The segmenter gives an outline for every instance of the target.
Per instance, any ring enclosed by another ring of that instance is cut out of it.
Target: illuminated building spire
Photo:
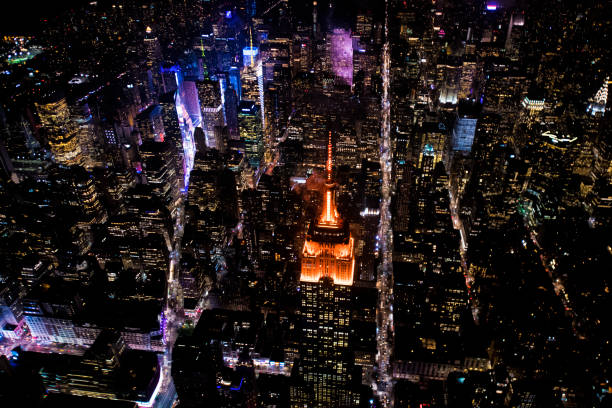
[[[321,225],[334,226],[341,223],[337,209],[335,199],[335,193],[334,189],[335,185],[332,179],[332,149],[331,132],[330,130],[328,138],[327,156],[326,171],[327,175],[325,187],[325,204],[321,215],[320,222]]]
[[[589,104],[587,108],[587,112],[594,116],[599,114],[602,116],[605,114],[608,96],[608,86],[612,81],[609,80],[609,77],[606,77],[603,84],[599,89],[594,97],[589,99]]]
[[[203,69],[203,76],[206,78],[208,78],[208,73],[206,61],[204,46],[202,37],[201,39],[200,37],[201,45],[201,53]]]
[[[354,273],[354,240],[350,233],[348,224],[342,218],[337,210],[336,199],[336,192],[337,186],[332,177],[333,162],[332,145],[332,135],[329,131],[328,138],[326,169],[326,178],[324,186],[323,200],[319,216],[310,224],[302,253],[302,266],[300,280],[307,282],[318,282],[321,277],[331,277],[336,285],[352,285]]]
[[[249,27],[250,41],[250,49],[251,51],[253,50],[253,44],[252,33],[252,29],[253,28]],[[252,52],[251,53],[250,57],[251,63],[250,65],[252,66],[254,65],[254,61],[253,54]]]
[[[320,216],[308,225],[301,254],[300,283],[300,309],[302,328],[299,351],[301,358],[296,364],[297,384],[291,388],[291,406],[334,407],[356,406],[353,402],[356,398],[352,385],[356,379],[353,375],[354,357],[351,351],[351,318],[352,290],[355,274],[355,240],[351,235],[349,223],[345,222],[336,210],[335,201],[336,186],[332,176],[332,150],[331,131],[328,138],[324,199]]]
[[[607,77],[604,82],[601,88],[599,89],[594,98],[594,101],[597,103],[605,106],[607,104],[608,90],[609,78]]]

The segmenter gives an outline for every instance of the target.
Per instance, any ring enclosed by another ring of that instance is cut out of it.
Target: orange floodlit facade
[[[319,217],[311,222],[306,237],[302,253],[301,271],[300,280],[307,282],[317,282],[324,277],[331,277],[336,285],[353,285],[355,261],[354,256],[354,240],[350,233],[348,226],[342,219],[337,210],[335,198],[335,184],[332,179],[331,131],[328,146],[328,154],[326,167],[327,175],[325,188],[323,208]]]

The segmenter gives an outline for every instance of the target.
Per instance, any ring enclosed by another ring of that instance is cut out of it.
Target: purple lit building
[[[353,43],[350,31],[336,28],[331,35],[331,62],[334,75],[347,85],[352,86],[353,80]]]

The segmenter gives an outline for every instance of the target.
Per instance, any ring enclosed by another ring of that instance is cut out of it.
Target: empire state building
[[[291,388],[292,407],[352,407],[358,405],[358,393],[353,392],[353,374],[354,360],[350,346],[350,328],[351,292],[355,270],[354,240],[350,233],[348,225],[340,216],[336,207],[336,186],[332,176],[331,132],[330,131],[326,172],[326,179],[323,205],[319,216],[310,222],[301,256],[300,292],[301,296],[300,308],[302,327],[302,338],[296,385]]]

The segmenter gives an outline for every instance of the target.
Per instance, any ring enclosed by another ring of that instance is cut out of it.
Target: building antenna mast
[[[253,52],[253,42],[252,33],[252,29],[253,28],[249,27],[250,39],[250,56],[251,64],[249,65],[253,66],[254,65]]]

